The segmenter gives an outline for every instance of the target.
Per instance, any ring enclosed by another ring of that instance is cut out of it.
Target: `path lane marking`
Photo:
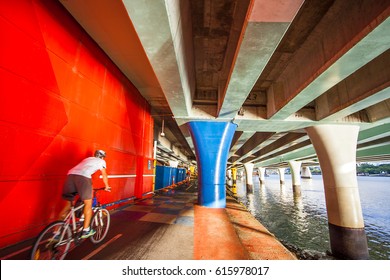
[[[87,260],[89,259],[98,253],[106,247],[111,243],[115,241],[123,235],[121,234],[119,234],[117,235],[107,242],[93,251],[89,254],[83,258],[81,259],[83,260]]]

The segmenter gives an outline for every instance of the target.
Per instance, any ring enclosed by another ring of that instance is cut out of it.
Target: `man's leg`
[[[70,211],[71,205],[72,202],[67,200],[65,205],[59,214],[59,217],[58,215],[59,220],[64,220],[69,211]]]
[[[84,229],[87,229],[90,225],[91,220],[93,212],[92,209],[92,199],[86,199],[88,200],[84,200],[84,226],[83,224]]]

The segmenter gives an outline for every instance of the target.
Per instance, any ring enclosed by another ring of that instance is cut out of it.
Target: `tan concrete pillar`
[[[252,163],[246,163],[244,164],[246,175],[246,181],[247,191],[248,193],[252,193],[253,191],[253,170],[254,164]]]
[[[309,167],[305,166],[303,168],[302,166],[301,174],[301,178],[308,179],[312,179],[312,175]]]
[[[231,169],[228,169],[227,172],[226,176],[227,178],[227,184],[230,188],[231,187],[233,183],[232,182],[232,173]]]
[[[259,178],[260,184],[261,185],[265,185],[265,168],[261,167],[258,167]]]
[[[240,172],[242,182],[244,178],[244,172],[246,171],[242,170]]]
[[[244,173],[243,169],[237,169],[237,180],[236,189],[238,196],[246,194],[246,187],[244,182],[243,179],[244,178],[243,173]],[[240,179],[240,182],[238,182],[238,179]]]
[[[300,175],[301,163],[300,161],[296,161],[292,160],[288,162],[290,167],[292,178],[292,182],[293,192],[294,196],[301,196],[301,184]]]
[[[280,179],[280,185],[284,185],[285,183],[285,168],[278,168],[278,171]]]
[[[359,126],[333,125],[318,125],[320,126],[310,127],[306,129],[318,156],[322,172],[324,185],[329,227],[331,248],[333,254],[338,258],[355,259],[366,259],[369,257],[366,237],[356,175],[356,149],[359,130]]]

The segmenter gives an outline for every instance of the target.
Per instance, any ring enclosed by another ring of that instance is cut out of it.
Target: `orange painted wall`
[[[62,187],[67,171],[85,157],[91,155],[96,148],[103,149],[107,152],[107,172],[113,175],[138,175],[132,178],[110,179],[112,192],[102,194],[101,203],[110,203],[152,191],[152,179],[143,179],[154,173],[148,162],[153,158],[153,120],[150,113],[150,106],[131,83],[124,76],[97,45],[57,1],[13,0],[15,1],[0,1],[0,35],[2,39],[0,48],[0,248],[34,237],[46,224],[55,219],[63,205],[61,194]],[[96,187],[104,185],[96,175],[93,181]]]

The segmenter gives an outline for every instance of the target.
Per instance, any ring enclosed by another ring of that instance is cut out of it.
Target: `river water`
[[[239,200],[247,206],[248,210],[282,242],[309,253],[316,253],[324,255],[330,250],[330,245],[325,200],[323,183],[321,175],[313,175],[313,179],[301,179],[301,187],[302,195],[299,199],[293,196],[291,175],[285,174],[285,184],[281,187],[278,174],[267,176],[265,185],[260,186],[258,176],[254,177],[254,189],[253,194],[246,194],[244,186],[244,179],[237,181]],[[390,260],[390,177],[374,177],[358,176],[358,184],[370,256],[371,260]]]

